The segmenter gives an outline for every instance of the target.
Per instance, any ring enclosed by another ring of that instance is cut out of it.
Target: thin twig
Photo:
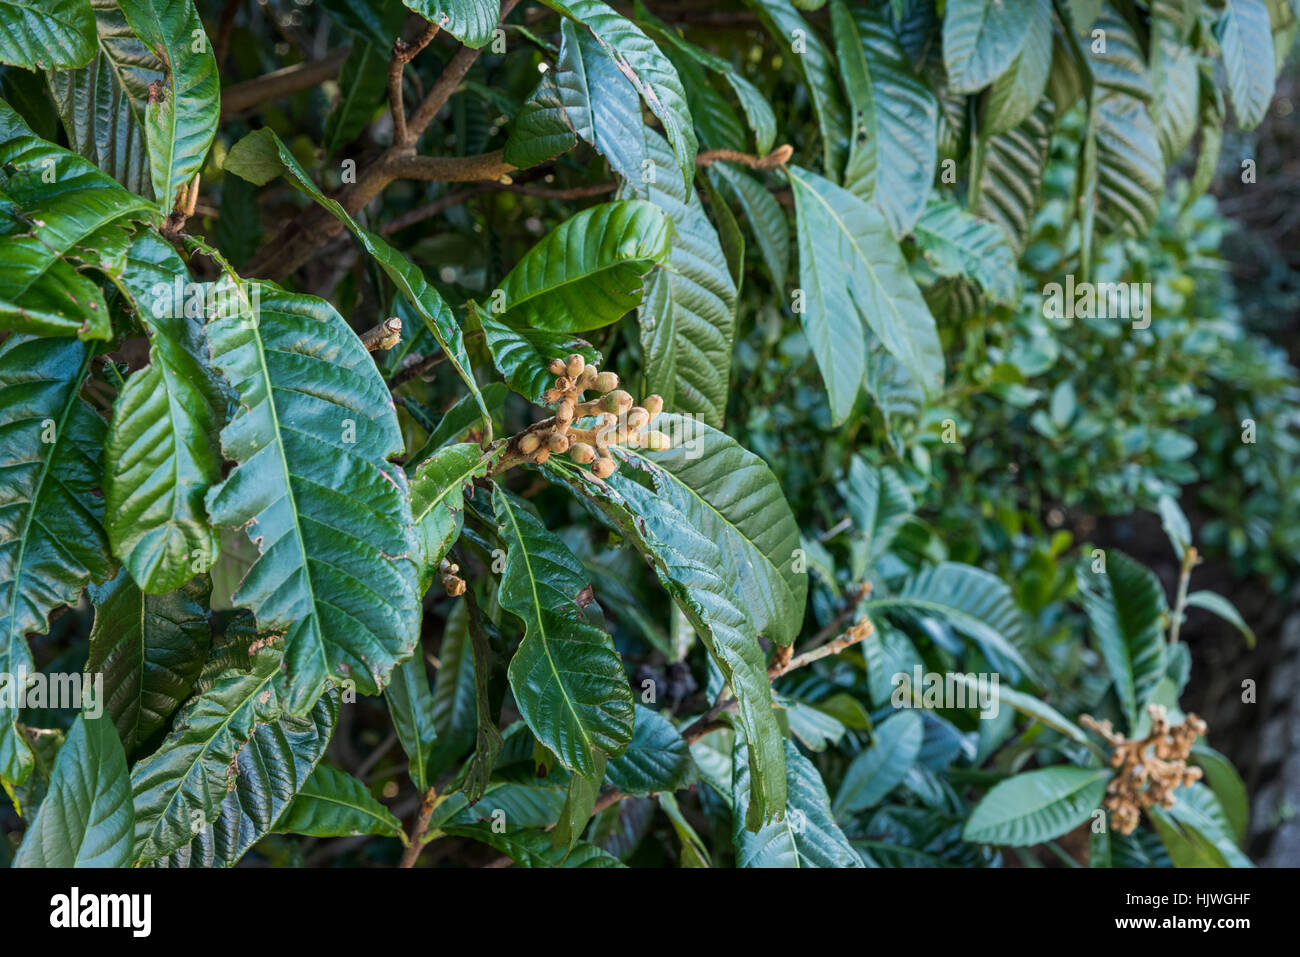
[[[763,157],[727,149],[714,149],[699,153],[696,158],[697,167],[706,168],[720,161],[735,162],[760,170],[774,169],[788,162],[793,154],[793,148],[788,144],[782,144]]]
[[[411,44],[399,37],[394,43],[388,70],[388,95],[394,131],[393,137],[394,143],[405,143],[408,137],[402,87],[404,67],[422,50],[432,41],[439,31],[439,25],[427,21],[421,33]]]
[[[373,352],[391,349],[401,341],[402,323],[399,317],[390,317],[361,334],[360,338],[367,351]]]
[[[328,52],[322,59],[299,63],[229,87],[221,91],[221,115],[223,119],[232,117],[263,103],[319,86],[324,81],[335,77],[352,50],[348,46]]]

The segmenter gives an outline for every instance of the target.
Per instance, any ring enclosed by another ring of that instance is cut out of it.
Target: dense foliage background
[[[749,0],[743,3],[450,0],[54,0],[0,6],[0,623],[0,779],[8,796],[0,858],[12,864],[698,866],[1249,866],[1277,821],[1250,822],[1248,792],[1269,783],[1256,707],[1295,587],[1300,540],[1300,380],[1287,353],[1296,289],[1289,54],[1300,20],[1291,0],[891,0]],[[9,699],[23,672],[103,675],[103,716]],[[1049,301],[1066,284],[1100,294],[1063,312]]]

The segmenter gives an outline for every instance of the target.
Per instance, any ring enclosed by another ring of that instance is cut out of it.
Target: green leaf
[[[1028,846],[1042,843],[1065,834],[1084,822],[1099,807],[1112,773],[1109,769],[1095,769],[1063,766],[1039,769],[1018,774],[995,785],[975,807],[963,828],[963,839],[972,842],[1018,846]]]
[[[429,772],[437,739],[436,708],[420,647],[417,645],[415,654],[397,666],[385,691],[385,697],[394,728],[408,759],[408,773],[417,790],[422,794],[430,788]]]
[[[982,218],[996,223],[1005,230],[1018,256],[1027,243],[1038,206],[1039,194],[1050,147],[1053,107],[1051,98],[1044,98],[1031,116],[1016,128],[984,142],[978,198],[972,211]]]
[[[126,867],[132,862],[133,824],[130,783],[125,754],[111,722],[105,717],[91,719],[79,714],[58,756],[46,795],[15,856],[14,867],[58,868],[79,867],[95,868]]]
[[[989,137],[1008,132],[1018,126],[1032,115],[1046,89],[1052,63],[1053,41],[1051,0],[1035,0],[1034,4],[1036,8],[1030,21],[1022,48],[1010,67],[994,81],[982,106],[980,129],[981,135]]]
[[[432,695],[432,712],[438,743],[433,752],[431,768],[438,774],[461,758],[475,744],[477,723],[475,680],[476,676],[472,654],[472,645],[468,625],[468,614],[464,603],[456,603],[448,614],[439,651],[439,667],[436,672]]]
[[[313,770],[275,827],[278,832],[324,837],[338,837],[358,835],[397,837],[402,834],[401,824],[393,814],[371,795],[365,784],[351,775],[326,763],[319,763]]]
[[[839,83],[832,53],[818,35],[786,0],[746,0],[748,6],[755,10],[782,50],[792,50],[804,78],[805,84],[817,118],[822,141],[823,167],[828,177],[837,181],[844,167],[849,143],[850,117]]]
[[[172,731],[156,751],[136,764],[131,775],[136,821],[135,855],[138,861],[152,861],[180,851],[182,862],[193,859],[193,853],[231,865],[248,845],[238,818],[246,814],[264,834],[270,830],[319,759],[337,716],[337,694],[323,695],[309,718],[285,716],[281,697],[275,689],[281,665],[281,652],[267,646],[255,653],[250,671],[225,671],[210,688],[188,702],[177,715]]]
[[[506,552],[499,597],[501,605],[525,623],[525,635],[509,667],[510,684],[521,716],[542,744],[549,748],[566,768],[584,777],[594,777],[599,755],[614,757],[623,754],[632,738],[634,716],[631,693],[622,663],[609,635],[585,620],[583,593],[591,594],[580,561],[535,517],[497,485],[492,497]]]
[[[455,825],[443,829],[444,833],[453,836],[467,837],[485,843],[511,858],[518,866],[528,868],[605,868],[625,866],[614,856],[590,844],[579,842],[573,848],[552,846],[550,836],[545,831],[534,829],[519,830],[496,833],[490,825]]]
[[[384,47],[390,46],[402,30],[406,12],[399,0],[317,0],[318,5],[323,8],[342,26]]]
[[[1096,27],[1105,31],[1106,41],[1102,53],[1089,46],[1091,66],[1098,87],[1095,97],[1097,165],[1098,219],[1110,230],[1145,235],[1154,223],[1164,189],[1165,167],[1158,134],[1149,109],[1153,94],[1145,57],[1130,25],[1107,5]]]
[[[286,709],[304,715],[314,704],[328,679],[350,679],[361,694],[377,694],[384,686],[394,665],[412,653],[419,631],[418,555],[405,474],[386,459],[403,451],[403,441],[386,385],[358,337],[326,301],[284,292],[269,284],[248,284],[260,303],[254,319],[235,313],[210,320],[207,326],[213,363],[236,388],[242,406],[221,436],[224,454],[239,464],[208,494],[207,506],[213,525],[247,529],[259,553],[233,597],[236,604],[253,610],[261,631],[284,631],[286,674],[277,687],[287,690]]]
[[[1015,252],[1010,245],[1006,233],[996,225],[980,219],[953,202],[941,201],[928,206],[914,229],[919,248],[929,263],[941,277],[963,276],[977,283],[991,301],[1014,306],[1019,296],[1019,279]]]
[[[733,836],[739,868],[771,867],[856,868],[864,865],[834,820],[825,786],[815,766],[787,739],[785,743],[787,806],[783,819],[769,823],[755,834],[743,828],[741,815],[734,817]],[[751,778],[746,748],[736,747],[733,752],[733,789],[735,806],[745,808],[751,799]]]
[[[1219,802],[1228,831],[1238,844],[1245,844],[1249,830],[1249,797],[1239,774],[1227,757],[1199,741],[1192,749],[1192,761],[1204,770],[1207,785]]]
[[[865,375],[868,329],[929,392],[942,384],[943,356],[935,323],[913,279],[887,223],[875,208],[817,175],[791,165],[789,169],[796,207],[801,285],[805,299],[800,317],[827,387],[833,424],[843,424],[852,410]]]
[[[869,599],[860,606],[863,611],[897,609],[939,619],[976,641],[991,663],[1014,673],[1016,667],[1027,673],[1032,671],[1018,649],[1025,627],[1024,618],[1008,585],[997,576],[980,568],[955,562],[943,562],[919,572],[904,582],[892,596]]]
[[[105,424],[78,395],[90,365],[91,347],[72,339],[40,339],[11,333],[0,348],[0,456],[7,465],[0,495],[0,625],[0,673],[13,682],[18,671],[36,672],[26,636],[46,634],[50,612],[63,605],[76,603],[89,581],[110,578],[113,565],[102,524],[103,508],[97,492],[100,482],[99,459]],[[0,778],[15,785],[25,780],[32,767],[32,755],[16,729],[17,709],[0,704]]]
[[[945,9],[943,27],[943,55],[950,88],[959,93],[971,93],[979,91],[1011,68],[1025,43],[1032,22],[1041,15],[1038,0],[949,0]]]
[[[786,213],[772,194],[754,177],[737,169],[732,164],[720,163],[709,168],[708,175],[715,180],[721,190],[734,197],[750,223],[750,228],[768,271],[773,288],[783,291],[786,287],[786,277],[790,259],[789,225]]]
[[[87,0],[0,0],[0,62],[29,69],[84,66],[93,58],[95,46],[95,16]]]
[[[459,536],[463,521],[465,486],[475,478],[485,475],[500,451],[485,451],[473,442],[445,446],[419,465],[411,479],[411,504],[420,568],[421,592],[426,591],[440,562]]]
[[[870,5],[856,4],[851,15],[843,0],[837,0],[831,8],[837,53],[851,108],[851,144],[843,185],[864,201],[875,201],[896,237],[909,233],[925,206],[936,171],[938,103],[926,84],[916,76],[897,40],[885,11]]]
[[[192,0],[119,0],[119,4],[134,33],[148,49],[157,53],[165,65],[164,78],[156,96],[147,104],[145,119],[151,178],[157,203],[165,214],[171,211],[178,191],[202,169],[216,130],[220,112],[220,90],[215,56]]]
[[[107,304],[92,271],[117,280],[125,264],[131,217],[143,217],[151,208],[147,201],[128,192],[85,159],[36,137],[12,108],[0,101],[0,232],[6,251],[0,262],[0,328],[38,335],[73,336],[83,339],[108,339],[112,333]]]
[[[684,89],[675,68],[652,41],[633,23],[599,0],[542,0],[546,5],[590,31],[605,54],[628,79],[640,94],[646,105],[662,124],[668,140],[671,144],[688,191],[694,178],[697,144]]]
[[[89,589],[96,614],[89,638],[90,649],[85,671],[104,676],[106,710],[129,755],[160,729],[188,696],[206,659],[210,638],[207,607],[208,583],[198,578],[178,590],[161,596],[142,593],[124,569],[109,584]]]
[[[1000,682],[992,689],[999,706],[1005,704],[1038,722],[1099,753],[1099,749],[1081,728],[1048,704],[1030,695],[1015,690]],[[958,677],[967,688],[967,702],[976,701],[981,689],[976,677],[972,675],[963,675]]]
[[[671,793],[662,792],[657,795],[657,801],[669,819],[681,844],[680,866],[684,868],[707,868],[711,866],[708,849],[682,812],[675,798]]]
[[[910,491],[894,469],[887,467],[875,468],[855,454],[850,461],[849,478],[845,496],[848,509],[858,531],[867,541],[868,560],[874,563],[886,553],[902,526],[915,510],[915,503]]]
[[[1214,31],[1222,51],[1230,98],[1241,130],[1251,130],[1263,120],[1274,93],[1273,45],[1268,8],[1262,0],[1227,0],[1223,13]]]
[[[549,363],[556,358],[564,359],[573,354],[581,354],[588,364],[603,365],[603,357],[589,342],[566,333],[524,328],[514,329],[480,314],[479,319],[494,363],[510,387],[536,405],[543,405],[543,394],[554,385],[555,375],[549,371]]]
[[[423,321],[478,404],[488,433],[486,439],[491,440],[491,418],[470,366],[461,331],[448,306],[418,268],[377,235],[363,228],[335,201],[326,197],[311,180],[291,152],[269,128],[263,128],[247,135],[232,147],[225,161],[223,169],[260,186],[278,175],[285,175],[292,185],[324,208],[348,229],[384,272]]]
[[[327,154],[332,155],[357,138],[374,117],[385,98],[388,57],[377,43],[364,42],[350,53],[343,66],[339,80],[339,98],[326,120],[323,145]]]
[[[652,33],[706,69],[721,76],[728,82],[739,101],[755,137],[755,147],[758,154],[765,155],[771,150],[776,134],[776,121],[772,108],[762,93],[751,83],[726,59],[685,40],[681,35],[654,16],[637,0],[636,15],[641,22],[653,24]]]
[[[201,319],[185,317],[185,302],[174,283],[189,280],[184,264],[171,246],[151,232],[142,234],[132,245],[123,282],[137,306],[137,315],[150,334],[150,364],[130,376],[115,402],[104,449],[105,526],[114,551],[144,591],[155,594],[173,590],[217,560],[218,535],[208,522],[204,499],[211,485],[220,478],[221,462],[217,451],[218,411],[226,410],[215,374],[206,363],[207,347]]]
[[[666,214],[672,225],[670,262],[650,276],[640,312],[641,341],[648,391],[660,394],[668,411],[699,414],[708,424],[720,427],[725,414],[732,351],[734,346],[737,293],[717,232],[706,215],[698,194],[688,195],[676,178],[658,178],[643,188],[647,198]],[[646,131],[648,153],[652,160],[660,161],[669,155],[667,144],[657,133]]]
[[[1152,112],[1165,164],[1169,165],[1177,162],[1186,152],[1197,130],[1199,101],[1199,79],[1198,58],[1190,49],[1166,39],[1159,39],[1159,55],[1154,72],[1154,87]]]
[[[913,711],[900,711],[876,726],[872,744],[857,755],[849,766],[835,799],[834,808],[837,818],[875,805],[904,780],[919,755],[924,735],[924,726],[920,715]]]
[[[268,722],[255,725],[248,740],[225,771],[226,792],[214,821],[198,829],[193,840],[154,865],[173,867],[233,867],[252,846],[274,830],[321,759],[338,718],[338,694],[323,695],[306,717],[296,717],[283,713]],[[200,810],[192,804],[188,807],[191,829],[196,826]],[[208,787],[207,779],[196,787]]]
[[[766,819],[780,815],[785,805],[785,783],[781,732],[773,710],[771,688],[756,629],[727,580],[717,572],[724,562],[717,543],[693,528],[691,522],[668,500],[617,472],[602,488],[579,478],[577,471],[561,470],[553,464],[547,471],[588,502],[644,555],[675,603],[699,635],[738,702],[737,719],[748,735],[749,766],[754,772],[745,826],[757,831]],[[634,458],[629,466],[645,461]]]
[[[1192,545],[1193,540],[1190,524],[1175,498],[1167,494],[1162,494],[1158,500],[1157,508],[1162,520],[1162,526],[1180,562],[1184,560],[1187,549]]]
[[[1228,599],[1216,593],[1206,590],[1198,590],[1187,595],[1186,602],[1188,606],[1200,608],[1211,612],[1236,627],[1246,639],[1248,648],[1254,648],[1256,643],[1255,634],[1240,613]]]
[[[66,132],[70,147],[137,195],[152,196],[145,126],[150,83],[163,81],[163,63],[135,36],[115,0],[91,0],[97,24],[96,52],[88,65],[76,70],[53,70],[48,73],[50,91]]]
[[[716,544],[723,558],[718,570],[761,634],[782,646],[792,643],[802,628],[808,586],[806,572],[795,570],[796,553],[800,548],[798,525],[778,482],[766,463],[726,434],[701,423],[665,413],[652,424],[675,439],[673,448],[660,452],[620,450],[648,474],[660,501],[669,502],[690,524],[692,528]]]
[[[673,791],[688,787],[696,780],[697,774],[688,746],[676,727],[657,711],[636,704],[633,736],[626,752],[608,762],[605,774],[606,783],[626,793],[641,796],[663,791]]]
[[[1164,629],[1167,612],[1166,597],[1157,577],[1142,564],[1115,549],[1108,549],[1105,555],[1105,571],[1093,572],[1087,563],[1078,565],[1076,578],[1082,602],[1100,653],[1110,674],[1130,728],[1134,727],[1166,669]]]
[[[499,287],[504,296],[503,322],[514,327],[528,327],[560,333],[570,333],[603,327],[619,319],[641,301],[642,278],[651,267],[667,262],[671,253],[671,223],[667,215],[652,203],[642,200],[608,202],[591,207],[564,221],[521,257]]]
[[[491,38],[497,26],[500,9],[499,0],[402,0],[405,6],[453,36],[467,46],[476,49],[483,47]]]

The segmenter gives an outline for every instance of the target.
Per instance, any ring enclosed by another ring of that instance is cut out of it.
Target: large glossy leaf
[[[825,786],[815,766],[799,752],[793,743],[787,740],[785,744],[787,798],[786,812],[783,819],[769,823],[756,833],[743,829],[739,813],[734,820],[733,837],[739,867],[857,868],[863,866],[862,861],[834,820]],[[737,746],[733,752],[733,791],[736,808],[744,808],[751,799],[751,775],[746,749]]]
[[[103,868],[129,866],[132,861],[133,823],[130,780],[124,751],[108,717],[90,718],[80,714],[73,725],[55,763],[47,793],[18,850],[14,867],[66,868],[71,867]]]
[[[561,46],[555,70],[549,71],[519,113],[504,155],[508,162],[526,168],[571,148],[579,137],[605,156],[614,172],[628,181],[640,181],[646,173],[645,127],[636,90],[592,34],[566,19],[561,24]],[[665,170],[674,165],[671,155]]]
[[[997,576],[980,568],[955,562],[943,562],[919,572],[907,580],[891,596],[869,599],[860,606],[865,611],[898,609],[919,616],[937,618],[976,641],[991,663],[1014,674],[1017,667],[1026,672],[1030,670],[1017,647],[1025,629],[1024,618],[1008,585]]]
[[[1177,162],[1187,150],[1196,132],[1199,116],[1199,78],[1198,59],[1189,48],[1161,39],[1160,44],[1160,56],[1154,72],[1154,94],[1152,109],[1164,160],[1167,165]]]
[[[0,62],[29,69],[84,66],[94,56],[95,40],[95,18],[87,0],[0,0]]]
[[[508,325],[568,333],[598,328],[616,321],[641,302],[642,278],[650,268],[670,260],[671,223],[665,212],[645,200],[607,202],[588,208],[561,223],[521,258],[499,286],[504,295],[504,320]]]
[[[1241,129],[1252,129],[1262,120],[1272,99],[1275,86],[1275,71],[1271,68],[1273,61],[1273,45],[1268,8],[1262,0],[1228,0],[1216,28],[1216,35],[1222,52],[1230,98]]]
[[[784,646],[794,641],[802,626],[808,585],[806,572],[796,571],[796,552],[800,549],[799,528],[777,480],[765,462],[723,432],[679,416],[660,415],[653,426],[676,438],[675,447],[663,452],[626,451],[626,455],[639,460],[661,499],[668,502],[698,531],[717,545],[723,561],[717,570],[731,584],[736,597],[762,635]]]
[[[136,194],[152,197],[145,126],[150,83],[163,81],[163,63],[135,36],[115,0],[91,0],[97,25],[96,51],[88,66],[75,70],[53,70],[48,73],[50,90],[72,148]]]
[[[905,521],[915,510],[915,503],[910,491],[894,469],[887,467],[876,468],[855,454],[851,459],[848,480],[845,490],[846,504],[858,532],[866,539],[868,559],[873,563],[886,553]]]
[[[896,38],[886,11],[871,4],[857,4],[851,14],[844,0],[836,0],[831,9],[840,68],[849,96],[851,115],[851,145],[843,185],[861,199],[875,201],[897,237],[908,233],[925,207],[937,166],[937,102],[928,87],[913,71]]]
[[[1166,597],[1158,579],[1148,568],[1118,550],[1107,549],[1104,572],[1093,572],[1090,561],[1079,565],[1076,577],[1083,605],[1100,653],[1110,673],[1122,707],[1131,727],[1135,726],[1140,715],[1166,670],[1164,630],[1167,611]]]
[[[728,82],[739,101],[755,137],[755,148],[760,155],[769,153],[776,137],[776,120],[771,106],[764,95],[728,60],[685,40],[681,35],[658,19],[638,0],[636,7],[637,18],[643,23],[649,22],[654,25],[653,34],[706,69],[723,77]]]
[[[534,404],[542,405],[545,392],[554,386],[555,375],[548,370],[551,360],[581,353],[587,363],[601,366],[604,358],[587,341],[568,334],[535,329],[509,327],[480,314],[479,320],[494,363],[510,387]]]
[[[490,415],[473,375],[465,349],[462,332],[449,307],[417,267],[377,235],[363,228],[335,201],[326,197],[312,181],[290,151],[268,127],[252,132],[233,146],[225,161],[224,169],[257,185],[263,185],[278,175],[285,175],[290,183],[324,208],[348,229],[384,272],[423,321],[478,404],[486,424],[490,422]]]
[[[461,758],[475,744],[477,725],[474,661],[466,607],[461,603],[453,607],[446,620],[432,694],[432,711],[438,742],[432,756],[432,767],[439,772]]]
[[[1097,164],[1098,218],[1108,229],[1144,235],[1154,222],[1164,188],[1165,168],[1159,138],[1149,107],[1153,92],[1144,56],[1138,40],[1128,23],[1107,4],[1096,26],[1105,31],[1106,42],[1101,53],[1089,45],[1091,66],[1097,85],[1095,96]]]
[[[696,770],[688,746],[678,730],[658,711],[636,704],[634,732],[626,753],[607,762],[605,782],[628,794],[645,795],[662,791],[673,791],[690,786],[696,779]]]
[[[500,7],[499,0],[403,0],[404,5],[458,39],[467,46],[477,49],[485,45],[491,38],[497,24]]]
[[[468,837],[485,843],[511,858],[517,866],[528,868],[550,867],[579,868],[607,868],[624,866],[617,858],[596,846],[581,842],[572,847],[553,846],[550,835],[539,829],[527,829],[498,833],[488,824],[475,825],[456,825],[443,828],[444,833],[454,836]]]
[[[1067,767],[1045,768],[1022,773],[996,784],[973,810],[963,829],[963,837],[966,841],[1017,846],[1027,846],[1041,843],[1063,835],[1085,821],[1099,807],[1112,773],[1109,769]]]
[[[155,752],[137,763],[132,773],[136,827],[135,855],[139,861],[153,861],[180,851],[174,863],[188,864],[194,861],[232,865],[250,844],[250,831],[268,832],[305,781],[322,754],[338,714],[338,695],[323,695],[307,717],[286,716],[276,687],[282,654],[269,646],[255,653],[250,671],[227,670],[210,688],[188,702],[177,715],[173,730]]]
[[[751,233],[767,267],[773,287],[783,291],[786,287],[786,277],[790,259],[789,225],[787,215],[778,202],[760,181],[753,176],[736,168],[732,165],[723,163],[710,168],[709,175],[722,190],[735,198],[750,224]]]
[[[394,729],[408,758],[408,773],[418,792],[426,792],[430,786],[429,773],[437,740],[436,708],[425,667],[424,658],[417,645],[416,653],[396,668],[385,694]]]
[[[102,587],[91,586],[90,595],[96,609],[86,670],[92,674],[103,674],[106,710],[117,731],[129,755],[161,728],[188,696],[207,656],[210,637],[207,608],[208,586],[204,579],[197,579],[176,591],[161,595],[144,594],[124,570]]]
[[[143,218],[151,208],[147,201],[128,192],[85,159],[36,137],[11,107],[0,101],[0,226],[5,253],[0,259],[0,328],[48,336],[77,336],[83,339],[108,339],[112,331],[105,299],[91,270],[118,279],[125,264],[131,217]]]
[[[980,133],[986,137],[999,135],[1015,128],[1031,116],[1046,88],[1052,62],[1053,41],[1051,0],[1035,0],[1035,10],[1031,18],[1022,48],[1008,70],[994,81],[982,106]]]
[[[147,105],[145,115],[151,177],[157,203],[164,212],[170,212],[178,191],[202,168],[214,136],[220,112],[220,87],[214,54],[192,0],[119,0],[119,5],[136,36],[164,61],[164,80]]]
[[[247,529],[259,553],[233,597],[236,604],[253,610],[261,631],[284,631],[286,708],[295,714],[306,714],[329,679],[350,680],[363,695],[381,691],[394,665],[412,652],[419,630],[418,555],[405,474],[386,459],[404,447],[389,393],[368,352],[342,318],[322,299],[283,292],[270,284],[248,285],[261,299],[256,322],[237,313],[211,320],[207,327],[213,362],[238,391],[241,409],[222,433],[222,450],[239,465],[208,494],[207,507],[214,525]]]
[[[1051,134],[1053,110],[1052,100],[1045,98],[1038,105],[1034,113],[1016,128],[984,142],[978,200],[973,210],[979,216],[994,222],[1003,228],[1017,253],[1021,252],[1027,242],[1038,205],[1040,188],[1047,160]]]
[[[645,196],[666,214],[671,223],[671,257],[665,266],[651,274],[639,315],[646,389],[662,396],[668,411],[699,414],[709,425],[722,426],[729,389],[729,375],[734,342],[737,293],[718,234],[706,215],[698,194],[688,195],[677,178],[660,177],[642,187]],[[669,156],[668,145],[659,134],[647,130],[647,151],[652,160],[661,161]]]
[[[338,694],[322,695],[308,716],[298,717],[282,714],[273,721],[256,724],[248,741],[227,770],[227,793],[221,802],[218,815],[211,823],[198,829],[192,842],[156,862],[156,866],[181,867],[233,867],[261,838],[274,831],[322,757],[338,718]],[[198,808],[190,807],[191,828],[198,822]]]
[[[49,613],[62,605],[75,603],[90,580],[103,580],[111,576],[112,562],[102,524],[103,508],[97,492],[100,481],[99,459],[104,433],[104,423],[78,395],[90,365],[91,347],[72,339],[40,339],[11,333],[0,347],[0,458],[4,463],[0,492],[0,672],[11,682],[20,670],[35,671],[26,635],[47,633]],[[31,753],[16,729],[17,710],[0,704],[0,778],[20,784],[32,769]]]
[[[745,818],[746,827],[757,831],[767,819],[781,815],[785,805],[785,778],[781,731],[773,711],[771,687],[756,628],[728,582],[718,572],[723,560],[718,545],[701,533],[667,500],[618,472],[602,487],[584,481],[576,471],[552,466],[549,471],[592,505],[646,557],[673,600],[700,637],[738,702],[737,719],[746,731],[752,780],[752,795]],[[625,469],[645,460],[631,458]]]
[[[850,117],[837,76],[834,57],[820,37],[786,0],[746,0],[747,4],[755,10],[782,50],[791,50],[801,71],[817,117],[822,140],[823,168],[829,179],[838,180],[847,156],[850,131]]]
[[[835,814],[841,816],[872,807],[903,781],[919,755],[924,735],[923,721],[918,713],[913,711],[900,711],[876,726],[871,745],[857,755],[849,766],[834,802]]]
[[[144,591],[155,594],[170,591],[213,564],[218,553],[218,536],[208,521],[204,500],[210,486],[221,476],[216,434],[224,404],[215,374],[206,361],[207,349],[201,318],[186,315],[185,297],[177,293],[189,276],[176,251],[154,233],[142,233],[132,245],[122,283],[136,303],[137,315],[150,334],[150,364],[130,376],[115,402],[104,451],[105,526],[114,551]]]
[[[314,769],[276,826],[277,831],[321,837],[334,837],[356,835],[373,835],[396,837],[401,833],[401,824],[392,813],[375,799],[360,780],[329,764],[320,763]]]
[[[989,84],[1011,67],[1023,47],[1032,22],[1039,14],[1038,0],[949,0],[945,8],[943,28],[943,53],[950,86],[954,91],[966,93],[976,92]]]
[[[418,552],[422,593],[426,590],[440,562],[459,536],[463,521],[465,487],[475,478],[485,474],[498,453],[484,450],[474,443],[459,443],[442,448],[420,464],[411,478],[411,504],[416,538],[420,547]]]
[[[676,70],[654,43],[633,23],[599,0],[542,0],[545,4],[590,31],[604,52],[637,89],[646,105],[662,124],[688,189],[694,177],[697,144],[684,89]]]
[[[928,391],[940,386],[943,374],[943,356],[934,320],[913,280],[888,224],[876,208],[820,176],[793,166],[789,168],[796,206],[801,285],[805,300],[800,317],[826,384],[834,425],[846,421],[865,377],[868,328]]]
[[[943,277],[963,276],[977,283],[991,301],[1013,305],[1020,294],[1016,256],[1004,231],[994,224],[976,217],[954,202],[941,201],[928,206],[915,227],[917,243],[928,263]]]
[[[566,768],[584,777],[594,777],[598,760],[623,754],[632,738],[634,713],[631,694],[621,660],[608,634],[585,620],[582,593],[590,588],[580,562],[541,522],[498,486],[493,495],[496,517],[507,550],[499,597],[502,606],[523,621],[526,633],[509,667],[510,684],[521,715],[540,742],[552,750]]]

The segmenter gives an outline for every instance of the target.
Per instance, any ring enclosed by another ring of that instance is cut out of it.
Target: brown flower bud
[[[464,594],[466,587],[466,582],[461,578],[454,576],[449,576],[443,579],[444,588],[449,596],[455,597]]]
[[[592,473],[597,477],[602,479],[607,478],[617,469],[617,463],[611,458],[607,457],[603,457],[596,460],[591,469]]]
[[[636,431],[648,425],[650,418],[649,412],[643,408],[638,406],[632,408],[627,418],[627,426],[629,430]]]
[[[616,373],[607,371],[602,372],[595,376],[593,383],[593,388],[600,393],[607,393],[617,388],[619,384],[619,378]]]
[[[565,374],[567,367],[565,361],[559,358],[555,358],[549,363],[548,368],[553,375],[560,376]]]
[[[581,442],[573,442],[569,448],[569,453],[570,457],[575,463],[582,464],[588,464],[594,461],[596,457],[596,451],[591,445]]]
[[[585,359],[581,354],[575,353],[567,357],[565,361],[567,374],[571,379],[575,379],[582,373],[586,365]]]
[[[540,437],[535,433],[527,433],[520,438],[518,444],[519,451],[525,455],[533,453],[539,448],[541,441]]]
[[[662,397],[656,394],[648,395],[643,401],[642,405],[647,411],[652,418],[660,414],[663,408],[663,401]]]
[[[558,376],[555,381],[555,389],[561,392],[570,392],[573,388],[573,383],[571,379],[566,376]]]
[[[631,407],[633,402],[631,395],[625,391],[621,390],[615,390],[608,393],[604,398],[603,405],[606,411],[611,413],[620,414],[626,413]]]
[[[572,398],[565,397],[558,403],[555,419],[557,423],[564,425],[570,424],[573,420],[575,412],[575,404]]]
[[[670,449],[672,446],[670,438],[664,433],[657,431],[647,431],[640,438],[641,445],[651,451],[664,451]]]
[[[539,465],[544,464],[549,458],[551,454],[549,448],[543,446],[536,451],[532,456],[532,461]]]
[[[560,454],[569,450],[571,441],[568,435],[556,432],[551,434],[547,440],[547,446],[550,452]]]

